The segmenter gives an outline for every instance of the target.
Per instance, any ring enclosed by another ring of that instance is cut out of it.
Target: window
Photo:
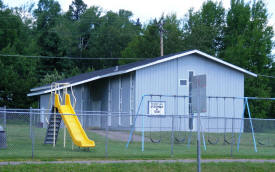
[[[180,86],[186,86],[187,84],[187,80],[185,80],[181,79],[180,82]]]

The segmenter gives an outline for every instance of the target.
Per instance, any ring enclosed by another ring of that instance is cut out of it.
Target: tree
[[[130,19],[133,15],[132,12],[125,10],[119,10],[118,14],[109,10],[104,16],[100,17],[100,20],[98,21],[98,25],[92,25],[92,30],[93,30],[89,36],[87,50],[83,52],[83,56],[97,57],[106,58],[116,58],[121,57],[121,53],[127,46],[130,41],[137,35],[139,31],[139,27],[135,25],[135,22]],[[119,60],[103,60],[98,63],[93,65],[95,69],[108,67],[117,65]]]
[[[69,15],[71,19],[77,21],[75,20],[79,20],[80,16],[85,13],[87,6],[82,0],[74,0],[70,6],[69,7],[68,15]]]
[[[219,52],[223,45],[222,41],[224,33],[223,34],[225,23],[225,11],[221,3],[219,3],[208,0],[207,2],[203,3],[201,10],[195,12],[191,8],[187,16],[188,18],[184,25],[184,45],[185,49],[198,49],[212,55],[218,55]]]
[[[91,41],[93,41],[93,38],[97,37],[99,35],[96,35],[98,30],[99,30],[101,22],[100,20],[101,10],[97,7],[94,6],[94,7],[89,8],[83,15],[80,20],[77,27],[77,32],[79,33],[77,39],[78,54],[82,57],[82,54],[85,53],[90,42]]]
[[[1,10],[4,6],[2,0],[0,0],[0,8]]]
[[[275,78],[270,78],[270,81],[269,86],[271,86],[271,97],[275,98],[273,97],[275,97]],[[272,101],[272,103],[269,113],[269,117],[274,118],[275,118],[275,113],[274,115],[275,109],[275,101]],[[270,76],[275,76],[275,61],[274,63],[273,61],[272,66],[270,70]]]
[[[39,0],[38,7],[35,11],[34,9],[34,16],[35,16],[37,20],[36,25],[37,23],[37,29],[40,30],[47,30],[56,25],[58,20],[56,19],[59,17],[61,9],[59,4],[57,1],[51,0]]]
[[[140,58],[150,58],[160,56],[160,42],[159,27],[157,19],[150,21],[150,23],[142,29],[140,34],[136,35],[134,38],[127,46],[122,52],[122,58],[137,58],[134,60],[120,60],[119,64],[123,64],[131,62],[136,61]]]
[[[272,37],[274,36],[273,32],[272,27],[268,26],[268,22],[267,19],[268,15],[266,7],[262,0],[254,1],[251,8],[249,3],[245,4],[243,0],[232,0],[230,9],[227,16],[227,26],[225,30],[224,44],[224,48],[221,53],[221,55],[225,60],[258,74],[268,74],[272,64],[271,54],[272,46]],[[245,80],[245,95],[248,96],[269,97],[271,94],[271,88],[268,86],[269,82],[268,78],[260,77],[256,79],[248,76]],[[252,110],[257,117],[267,117],[268,110],[270,109],[270,102],[253,102],[252,106]]]
[[[7,8],[0,11],[0,16],[1,20],[0,25],[0,54],[7,54],[7,56],[0,56],[0,78],[1,76],[0,85],[0,106],[5,106],[11,107],[24,108],[29,107],[29,104],[34,100],[31,98],[26,98],[26,94],[28,93],[30,88],[34,86],[37,82],[36,75],[36,68],[37,64],[35,59],[21,58],[11,57],[8,55],[15,54],[27,54],[32,48],[29,47],[33,44],[26,44],[26,42],[31,42],[31,33],[30,28],[24,24],[22,20],[15,11]]]
[[[56,69],[51,73],[50,74],[48,73],[46,74],[42,80],[41,78],[39,85],[42,86],[48,84],[52,84],[50,83],[55,82],[61,80],[65,78],[64,74],[60,74]]]
[[[38,47],[38,54],[44,56],[65,56],[66,54],[64,46],[62,41],[55,29],[57,25],[62,24],[60,23],[61,19],[61,13],[60,15],[61,10],[60,6],[58,2],[53,0],[40,0],[38,4],[38,8],[34,10],[34,15],[36,19],[36,26],[35,30],[37,35],[36,39]],[[50,71],[53,72],[55,68],[60,72],[68,71],[71,66],[71,61],[62,59],[41,59],[39,67],[39,73],[41,78]]]
[[[164,52],[165,54],[169,54],[178,52],[183,51],[184,48],[183,43],[183,31],[181,27],[181,21],[178,19],[177,18],[176,14],[170,14],[172,15],[167,15],[164,19],[164,27],[163,25],[164,31]]]
[[[122,52],[122,57],[127,58],[150,58],[160,56],[160,20],[163,20],[163,26],[164,34],[163,32],[164,46],[164,54],[176,53],[183,50],[183,45],[182,36],[183,38],[182,30],[180,27],[180,20],[178,20],[175,14],[171,14],[161,18],[159,21],[155,19],[150,21],[151,22],[140,31],[142,32],[135,37]],[[120,60],[120,64],[128,63],[137,60]]]
[[[246,44],[246,42],[247,37],[246,33],[247,33],[249,29],[250,15],[250,9],[249,4],[245,4],[243,0],[239,1],[240,0],[232,0],[231,3],[231,7],[227,15],[227,20],[226,18],[227,26],[225,29],[225,34],[223,42],[224,42],[224,48],[221,53],[220,57],[221,57],[225,60],[234,64],[238,66],[240,66],[248,70],[250,66],[248,62],[248,52],[246,48],[250,45]]]
[[[97,33],[98,28],[99,30],[100,22],[101,10],[97,7],[96,6],[92,6],[86,10],[84,14],[83,13],[77,21],[74,21],[70,19],[69,19],[65,16],[62,17],[62,25],[59,25],[55,28],[64,45],[66,53],[68,56],[77,57],[95,57],[91,54],[87,52],[90,47],[89,46],[90,42],[95,40],[93,39],[98,36]],[[91,67],[96,64],[93,63],[99,63],[95,61],[78,60],[80,61],[74,61],[74,65],[78,67],[80,71],[80,72],[84,72],[88,69],[87,68]]]

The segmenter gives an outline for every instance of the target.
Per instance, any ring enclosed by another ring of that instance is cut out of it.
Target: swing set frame
[[[251,131],[253,140],[254,150],[256,152],[258,151],[257,148],[256,140],[254,131],[252,119],[250,110],[248,100],[275,100],[275,98],[269,98],[249,97],[220,97],[216,96],[216,98],[221,98],[225,99],[229,98],[233,99],[233,104],[234,108],[233,112],[235,118],[235,100],[240,99],[238,100],[243,100],[243,106],[244,108],[242,114],[240,131],[239,132],[237,143],[237,151],[239,151],[240,143],[241,136],[244,129],[244,115],[247,109],[249,124],[250,122]],[[145,132],[145,117],[148,117],[148,114],[142,114],[143,107],[142,106],[145,101],[146,96],[147,97],[179,97],[183,98],[184,97],[188,97],[189,98],[191,96],[179,95],[162,95],[152,94],[148,94],[142,96],[137,109],[136,114],[133,121],[133,125],[131,127],[129,137],[127,142],[125,146],[128,148],[133,136],[134,132],[136,128],[136,122],[138,117],[141,117],[141,133],[142,137],[141,142],[141,151],[144,152]],[[204,149],[206,150],[206,146],[204,132],[201,120],[200,122],[202,129],[201,131],[203,140]],[[190,146],[192,130],[188,135],[188,147]],[[224,132],[224,142],[225,144],[227,140],[229,144],[233,141],[229,142],[227,139]],[[212,96],[206,96],[206,98],[215,98]],[[161,136],[160,139],[157,143],[161,143]],[[234,136],[232,135],[231,141],[232,140]],[[150,139],[151,137],[151,130],[150,132]],[[170,115],[164,115],[166,117]],[[176,115],[172,115],[170,116],[174,116]],[[234,139],[233,142],[235,142]]]

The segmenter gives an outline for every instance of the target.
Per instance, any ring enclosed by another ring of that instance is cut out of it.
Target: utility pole
[[[163,17],[162,19],[161,17],[159,26],[160,36],[160,55],[163,56],[164,55],[163,48],[163,31],[164,33],[163,24]]]

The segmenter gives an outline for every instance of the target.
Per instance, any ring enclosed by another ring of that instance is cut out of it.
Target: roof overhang
[[[157,64],[172,60],[184,56],[196,53],[205,57],[218,63],[220,63],[231,68],[243,73],[247,74],[254,77],[257,77],[257,74],[256,74],[244,69],[237,66],[229,63],[225,61],[219,59],[213,56],[207,54],[198,50],[194,50],[190,51],[187,52],[183,53],[182,53],[169,57],[144,65],[140,66],[127,70],[129,72],[136,70],[138,70],[147,67]]]
[[[165,58],[146,64],[131,68],[126,70],[115,72],[108,74],[94,77],[84,80],[77,82],[61,87],[55,89],[51,89],[51,87],[49,86],[44,86],[36,88],[31,89],[30,91],[38,91],[36,92],[27,94],[27,96],[33,96],[50,93],[50,92],[58,90],[65,88],[71,87],[86,83],[97,80],[103,78],[119,75],[127,73],[138,70],[144,68],[161,63],[175,59],[192,54],[196,53],[209,59],[216,62],[224,65],[228,67],[236,70],[242,73],[255,77],[257,77],[257,74],[251,72],[235,65],[234,65],[222,60],[215,57],[207,54],[198,50],[193,50],[185,52],[175,55],[173,55],[169,57]]]
[[[113,73],[100,76],[98,76],[85,80],[78,82],[77,82],[56,88],[52,88],[52,90],[50,86],[46,87],[42,87],[47,90],[45,90],[33,93],[30,93],[26,95],[29,96],[34,96],[38,95],[45,94],[55,91],[60,90],[66,88],[72,87],[78,85],[79,85],[93,81],[103,78],[119,75],[126,73],[125,71],[118,71],[120,72],[115,72]],[[40,87],[39,88],[43,88],[41,87]],[[37,88],[36,90],[38,91]],[[34,88],[33,90],[35,90]],[[41,90],[43,89],[39,89]]]

